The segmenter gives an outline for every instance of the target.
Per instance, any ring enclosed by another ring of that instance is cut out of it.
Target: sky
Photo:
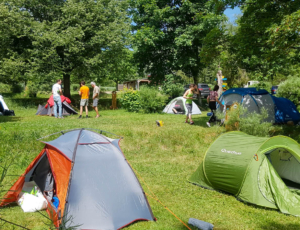
[[[229,19],[229,21],[233,23],[234,22],[235,22],[236,17],[238,14],[242,14],[242,13],[239,7],[235,7],[234,9],[229,8],[224,11],[224,13]]]

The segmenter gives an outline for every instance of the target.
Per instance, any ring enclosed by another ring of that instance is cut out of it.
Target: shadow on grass
[[[9,122],[15,122],[20,121],[24,118],[21,117],[15,116],[0,116],[0,123]]]
[[[209,121],[210,117],[208,116],[204,117],[192,117],[193,121],[194,121],[194,125],[200,126],[204,127],[209,128],[206,123]],[[219,126],[219,122],[213,122],[212,124],[211,122],[211,127],[215,126]],[[206,111],[202,112],[206,114],[208,112]]]
[[[263,223],[260,225],[260,229],[270,229],[287,230],[299,230],[300,228],[300,222],[299,224],[293,223],[288,223],[286,224],[280,223],[273,221],[267,221],[266,223]]]

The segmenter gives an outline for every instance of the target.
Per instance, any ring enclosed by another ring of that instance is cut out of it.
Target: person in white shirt
[[[64,118],[62,116],[62,104],[60,95],[62,95],[61,84],[62,83],[61,79],[58,79],[56,84],[53,85],[52,90],[53,97],[54,103],[54,114],[55,118]],[[59,117],[57,115],[57,108],[58,106],[59,113]]]
[[[100,117],[99,116],[98,107],[97,109],[99,97],[100,91],[99,87],[96,86],[95,82],[91,82],[91,86],[94,88],[93,91],[93,107],[96,112],[97,116],[96,114],[96,118]]]

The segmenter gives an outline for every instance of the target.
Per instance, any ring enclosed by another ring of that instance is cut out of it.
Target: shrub
[[[39,84],[38,91],[39,93],[44,94],[50,94],[52,91],[52,87],[53,83],[42,83],[44,84]]]
[[[162,86],[163,92],[173,98],[180,96],[182,96],[184,89],[183,85],[182,84],[177,81],[179,81],[179,77],[175,76],[171,74],[165,76],[165,80]]]
[[[265,122],[265,120],[268,116],[268,113],[266,109],[262,109],[260,114],[254,112],[252,113],[248,113],[247,109],[246,109],[239,105],[238,109],[230,111],[228,109],[227,114],[228,119],[224,122],[226,126],[232,127],[231,130],[235,129],[236,130],[244,132],[250,135],[265,137],[266,136],[271,136],[275,133],[279,132],[281,128],[280,126],[274,126],[269,122]],[[238,125],[235,124],[238,122]]]
[[[157,89],[153,87],[146,86],[142,86],[140,89],[140,102],[142,110],[145,113],[151,113],[162,112],[163,108],[165,105],[168,99],[168,96],[163,94]]]
[[[126,111],[133,112],[137,112],[141,109],[140,100],[140,96],[139,92],[132,89],[133,88],[129,89],[125,88],[123,93],[122,94],[120,101],[120,102],[122,106]]]
[[[23,86],[19,84],[13,84],[11,87],[11,92],[14,93],[21,93],[23,90]]]
[[[292,101],[297,107],[298,105],[297,109],[300,110],[299,102],[300,98],[300,89],[299,91],[300,85],[300,78],[298,77],[293,77],[295,78],[289,77],[288,79],[279,85],[276,96],[277,95],[279,97],[283,97],[288,99]]]
[[[78,85],[80,84],[72,84],[71,87],[72,90],[75,91],[79,91],[80,86]]]
[[[26,86],[25,89],[25,95],[28,95],[30,97],[36,97],[37,93],[39,89],[38,85],[35,83],[31,81],[28,81]]]
[[[0,84],[0,94],[3,93],[9,93],[11,90],[11,86],[7,84],[1,83]]]

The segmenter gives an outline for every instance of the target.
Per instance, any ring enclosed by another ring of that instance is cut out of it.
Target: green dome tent
[[[283,136],[278,136],[270,138],[256,137],[240,132],[230,132],[222,135],[210,146],[206,153],[203,161],[193,175],[189,179],[190,182],[203,187],[227,192],[234,195],[239,199],[246,202],[270,208],[278,209],[284,213],[300,216],[300,145],[295,141],[290,138]]]

